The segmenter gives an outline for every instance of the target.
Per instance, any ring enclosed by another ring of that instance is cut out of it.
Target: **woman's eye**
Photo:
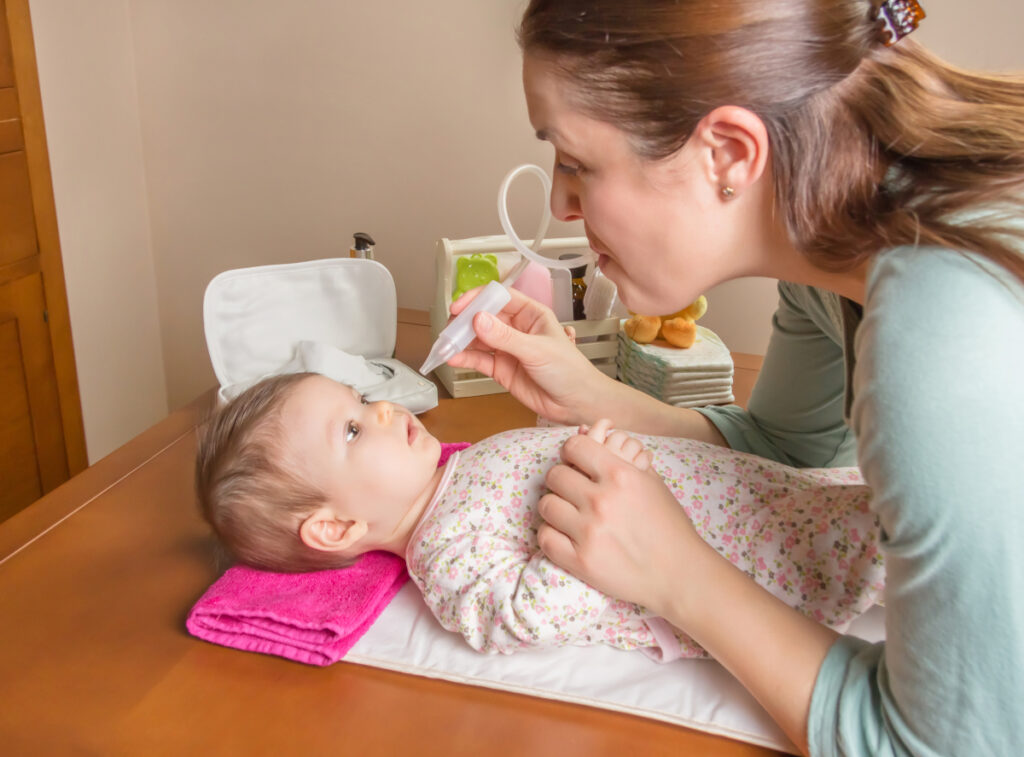
[[[581,172],[581,166],[574,164],[569,164],[560,162],[556,162],[556,171],[565,175],[576,176]]]
[[[358,424],[350,420],[346,426],[345,436],[345,440],[347,443],[355,440],[358,436],[361,430]]]

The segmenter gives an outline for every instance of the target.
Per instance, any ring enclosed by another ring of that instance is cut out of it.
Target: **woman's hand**
[[[475,316],[473,324],[477,337],[466,350],[449,361],[450,366],[476,370],[494,379],[525,405],[545,418],[560,424],[588,423],[596,416],[591,408],[601,407],[602,397],[615,393],[615,382],[595,368],[574,345],[573,338],[559,323],[550,309],[513,289],[511,300],[496,317],[482,312]],[[455,316],[471,302],[476,292],[468,292],[451,306],[451,312]]]
[[[610,596],[638,603],[661,615],[671,604],[678,608],[681,589],[677,577],[686,574],[689,553],[705,547],[678,502],[654,470],[642,470],[590,435],[573,435],[562,447],[562,464],[554,466],[545,479],[550,492],[540,499],[539,511],[545,522],[538,530],[539,547],[552,562]]]

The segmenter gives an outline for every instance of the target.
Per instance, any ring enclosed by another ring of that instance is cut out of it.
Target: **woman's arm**
[[[658,613],[695,639],[754,696],[802,753],[808,754],[807,726],[812,692],[822,663],[839,634],[797,612],[770,594],[708,546],[699,544],[687,555],[688,559],[672,572],[675,582],[687,581],[696,585],[683,596],[674,596]]]
[[[746,410],[737,406],[707,406],[696,410],[719,429],[730,447],[798,467],[855,466],[855,440],[844,420],[844,394],[846,366],[841,325],[841,301],[835,295],[808,286],[779,282],[779,305],[773,316],[771,338]]]

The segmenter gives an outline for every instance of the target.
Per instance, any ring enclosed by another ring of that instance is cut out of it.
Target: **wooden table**
[[[190,607],[217,576],[212,539],[197,512],[191,483],[196,429],[210,403],[211,393],[175,413],[0,526],[0,755],[397,755],[633,755],[769,755],[772,751],[628,715],[341,663],[322,669],[203,643],[187,635],[183,622]],[[455,400],[442,398],[440,406],[420,417],[442,441],[471,441],[509,427],[534,424],[535,416],[505,394]],[[426,340],[410,323],[400,328],[400,358],[414,366]]]

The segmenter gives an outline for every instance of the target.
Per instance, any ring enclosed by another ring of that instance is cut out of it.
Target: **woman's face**
[[[599,256],[599,268],[618,285],[619,296],[630,310],[648,314],[667,314],[680,310],[717,283],[740,273],[735,270],[739,261],[726,255],[734,231],[722,220],[720,188],[709,180],[709,156],[691,142],[665,160],[649,161],[635,154],[625,133],[613,125],[584,116],[572,103],[572,91],[546,60],[529,55],[524,58],[524,86],[531,122],[540,138],[551,142],[556,151],[551,203],[554,216],[565,221],[582,220],[591,247]]]

